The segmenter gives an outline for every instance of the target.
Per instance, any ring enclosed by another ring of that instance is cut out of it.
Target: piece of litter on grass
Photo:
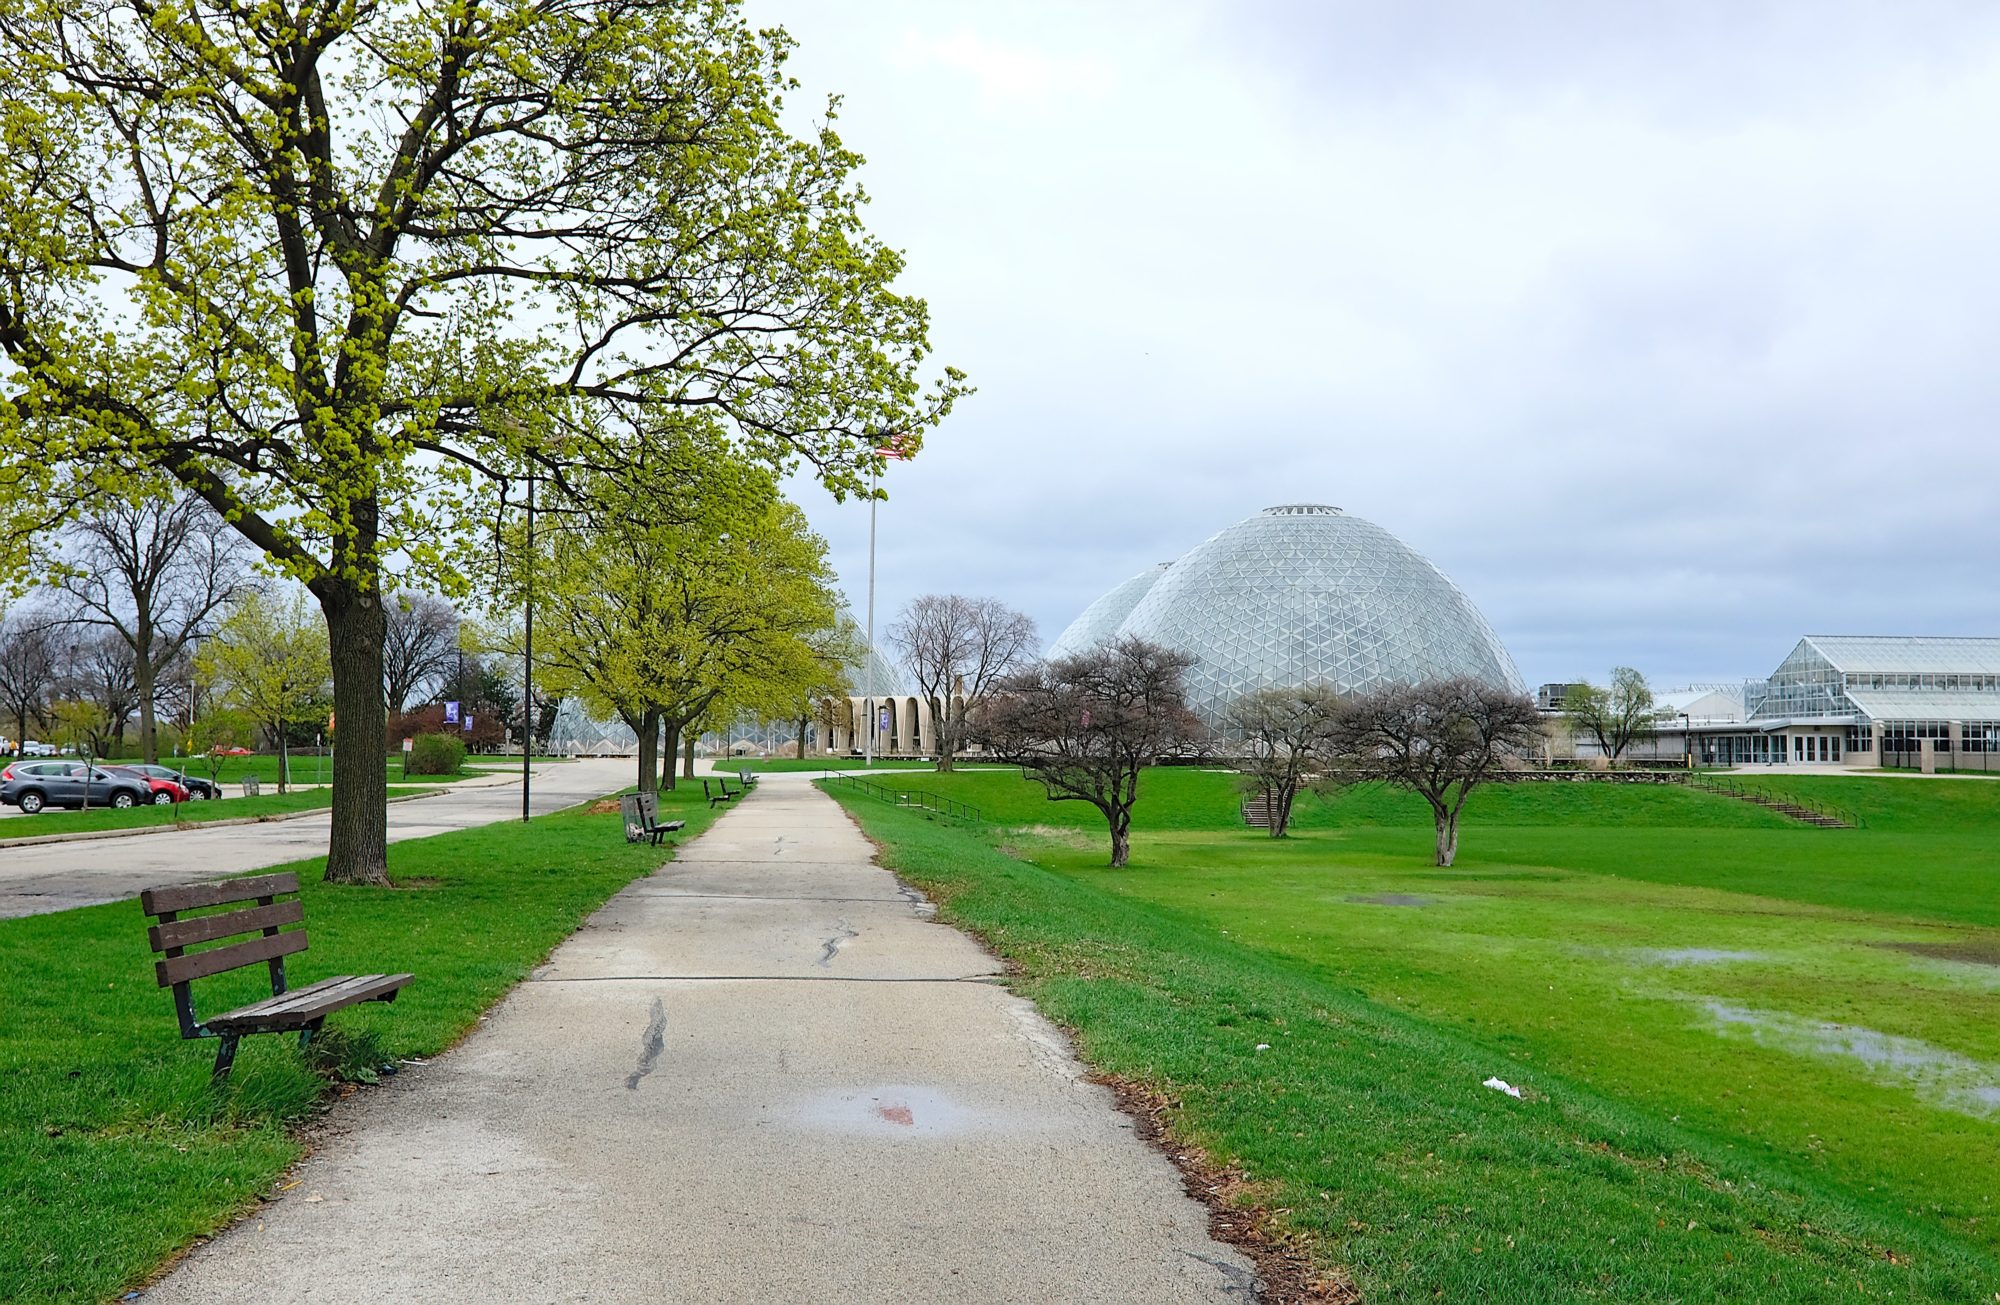
[[[1514,1098],[1522,1098],[1521,1090],[1496,1077],[1490,1077],[1483,1081],[1483,1086],[1502,1092]]]
[[[1270,1050],[1270,1044],[1261,1043],[1256,1045],[1255,1050],[1259,1052]]]

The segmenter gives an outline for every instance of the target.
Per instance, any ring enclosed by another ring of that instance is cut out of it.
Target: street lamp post
[[[1694,767],[1693,761],[1694,755],[1692,744],[1691,723],[1691,716],[1688,712],[1679,713],[1684,723],[1683,737],[1684,741],[1684,768],[1691,771]]]
[[[533,626],[533,583],[535,556],[534,534],[536,477],[531,459],[529,467],[526,513],[526,555],[524,571],[524,614],[522,778],[522,822],[530,821],[531,757],[534,733],[534,705],[532,688]]]

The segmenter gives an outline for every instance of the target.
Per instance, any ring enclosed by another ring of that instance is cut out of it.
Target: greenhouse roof
[[[1818,635],[1804,640],[1833,666],[1846,673],[1874,672],[1921,673],[2000,673],[2000,638],[1978,637]]]

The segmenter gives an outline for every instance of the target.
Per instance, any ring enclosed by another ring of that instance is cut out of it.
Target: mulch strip
[[[1315,1267],[1298,1237],[1284,1232],[1272,1211],[1245,1197],[1255,1189],[1245,1173],[1234,1166],[1219,1165],[1202,1149],[1180,1143],[1169,1126],[1170,1102],[1146,1085],[1115,1075],[1094,1074],[1090,1080],[1111,1089],[1121,1110],[1133,1119],[1139,1136],[1167,1156],[1180,1172],[1187,1194],[1208,1208],[1210,1235],[1242,1252],[1256,1266],[1260,1301],[1270,1305],[1360,1305],[1364,1297],[1343,1271],[1326,1272]]]

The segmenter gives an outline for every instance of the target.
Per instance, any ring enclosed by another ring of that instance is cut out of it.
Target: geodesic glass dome
[[[1171,564],[1162,562],[1125,581],[1089,605],[1056,639],[1048,649],[1047,656],[1051,659],[1074,654],[1095,646],[1114,635],[1124,620]]]
[[[1200,658],[1188,677],[1191,705],[1211,726],[1223,726],[1230,703],[1248,691],[1279,684],[1329,683],[1342,693],[1364,692],[1385,685],[1464,675],[1519,693],[1526,689],[1510,655],[1471,601],[1436,567],[1385,529],[1326,505],[1290,505],[1269,508],[1214,535],[1157,574],[1116,626],[1077,647],[1061,647],[1089,616],[1145,577],[1135,577],[1094,604],[1059,638],[1057,651],[1076,651],[1111,637],[1139,636]]]

